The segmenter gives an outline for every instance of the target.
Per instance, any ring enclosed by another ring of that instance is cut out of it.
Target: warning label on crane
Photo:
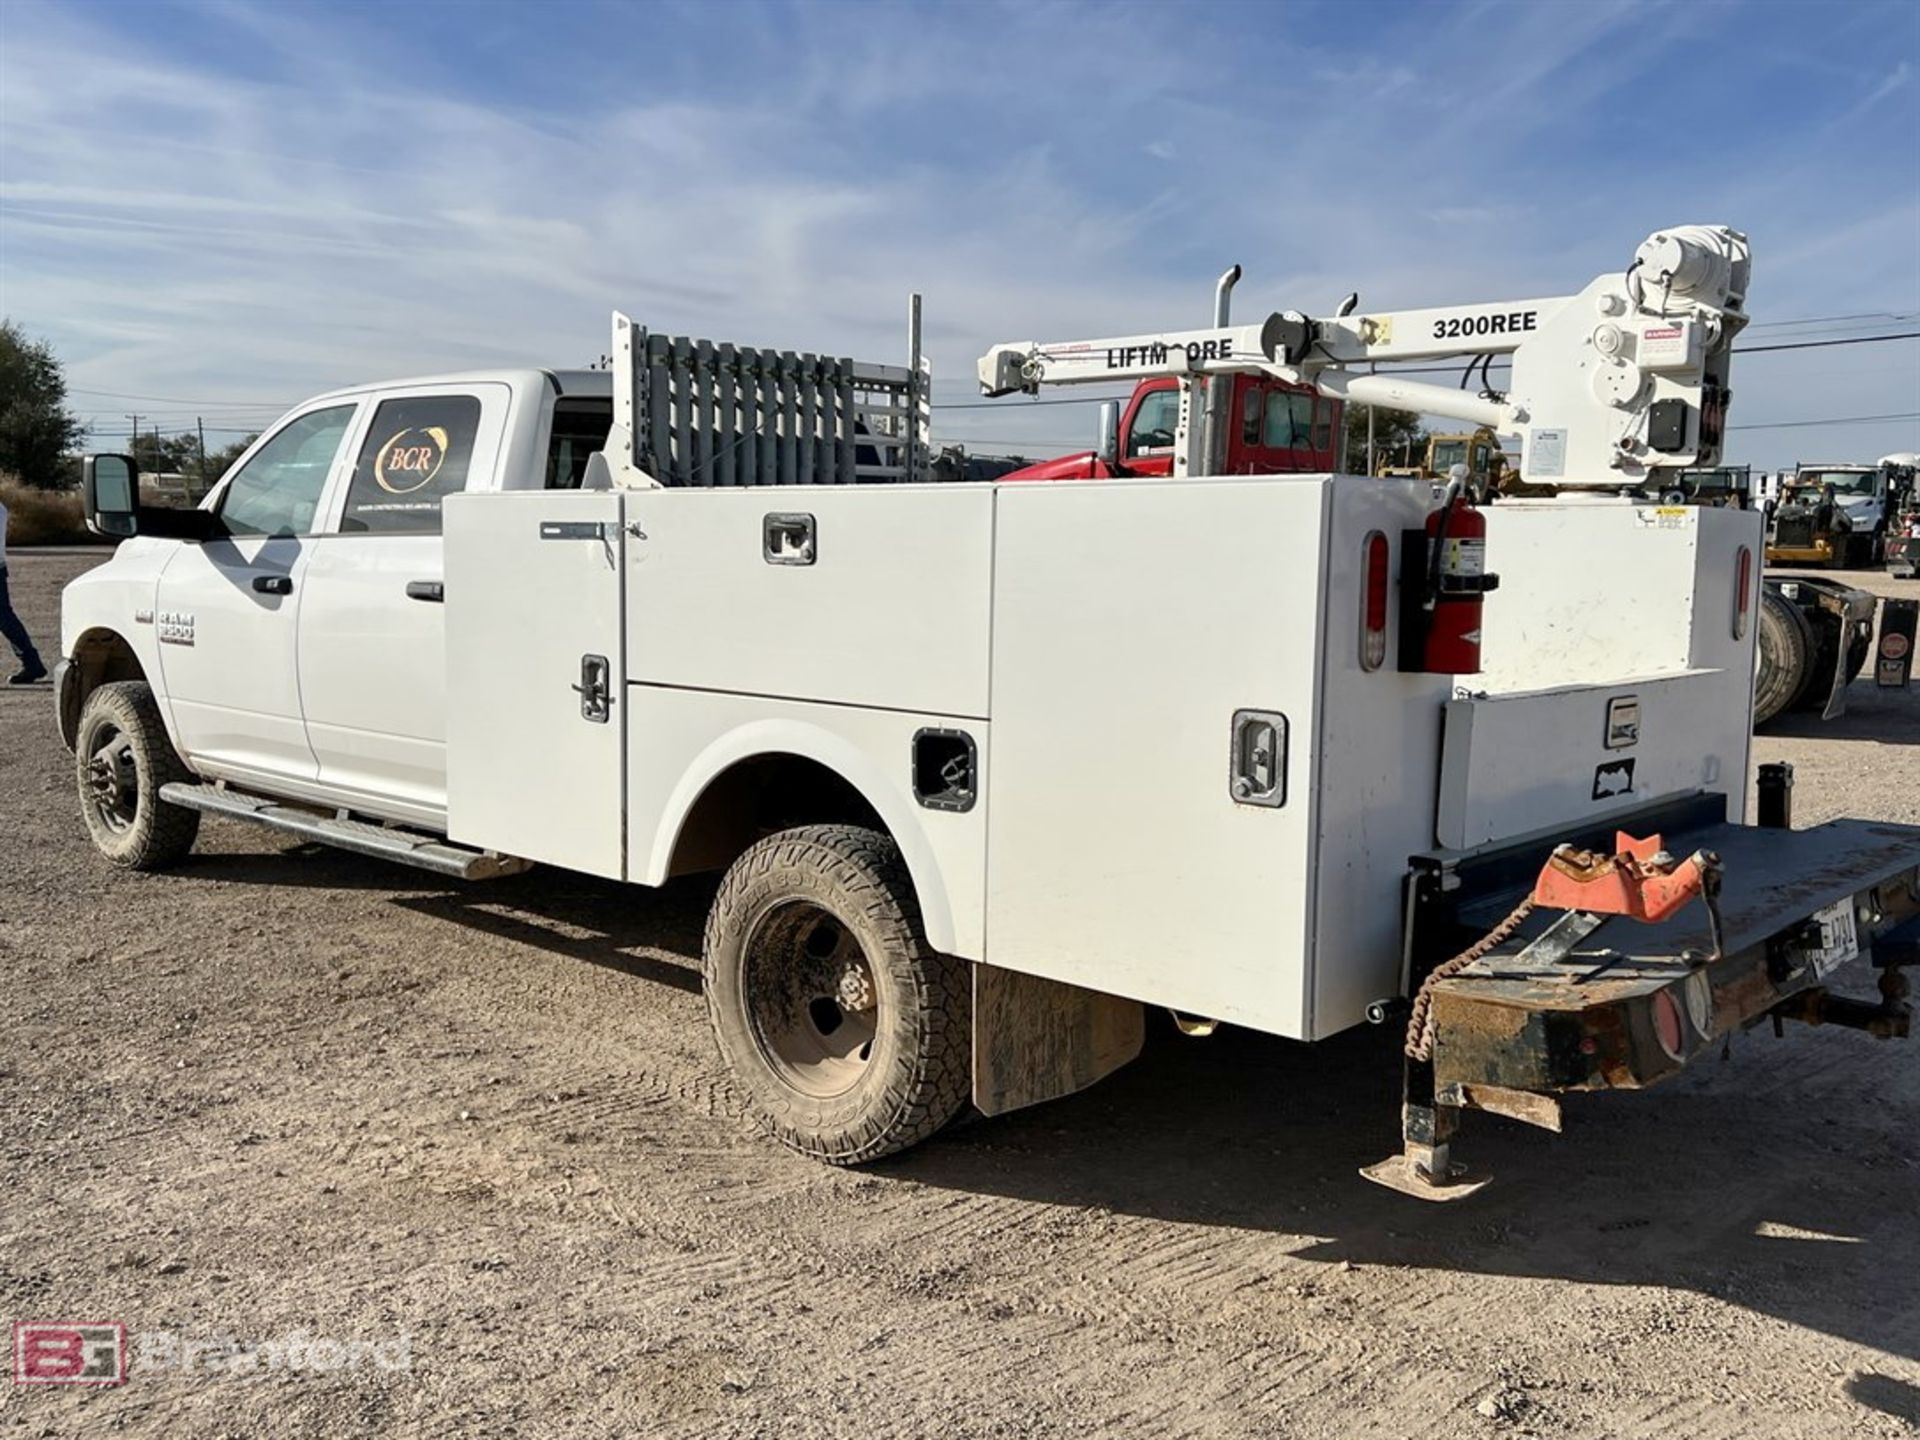
[[[1530,430],[1525,449],[1526,474],[1530,477],[1562,477],[1565,473],[1565,457],[1567,432],[1563,429],[1534,428]]]

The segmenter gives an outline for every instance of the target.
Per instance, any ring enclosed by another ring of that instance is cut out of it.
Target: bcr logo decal
[[[374,477],[381,488],[396,496],[411,493],[430,483],[444,462],[449,441],[446,430],[437,426],[403,429],[381,445],[374,467]]]

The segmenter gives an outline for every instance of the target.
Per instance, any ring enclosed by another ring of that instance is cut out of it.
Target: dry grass
[[[81,496],[74,490],[53,491],[26,486],[10,476],[0,476],[0,502],[5,504],[8,512],[7,543],[9,547],[109,543],[88,532],[84,523]]]

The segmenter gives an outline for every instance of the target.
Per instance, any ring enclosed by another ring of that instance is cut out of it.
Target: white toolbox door
[[[625,879],[623,831],[625,727],[623,496],[613,492],[510,492],[451,496],[444,503],[448,816],[450,840],[608,878]],[[604,692],[604,705],[582,690]]]
[[[1326,482],[1320,478],[1002,485],[996,531],[992,762],[989,787],[987,960],[997,966],[1295,1036],[1308,1034],[1318,688]],[[1285,717],[1278,767],[1285,788],[1264,804],[1239,801],[1233,792],[1235,714],[1246,710]]]

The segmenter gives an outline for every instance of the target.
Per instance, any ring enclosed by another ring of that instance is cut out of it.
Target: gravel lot
[[[1573,1101],[1564,1137],[1475,1116],[1463,1147],[1501,1180],[1466,1205],[1426,1208],[1366,1185],[1354,1172],[1396,1145],[1396,1037],[1372,1031],[1311,1048],[1238,1032],[1198,1041],[1156,1032],[1143,1061],[1081,1097],[957,1131],[866,1173],[835,1172],[792,1158],[749,1134],[717,1069],[698,994],[697,950],[707,882],[642,892],[549,872],[470,889],[212,822],[192,862],[166,877],[114,873],[89,848],[45,691],[0,693],[0,1316],[124,1321],[136,1335],[381,1341],[398,1369],[142,1372],[118,1389],[0,1391],[0,1435],[1005,1435],[1771,1437],[1899,1436],[1920,1428],[1920,1053],[1845,1031],[1755,1032],[1662,1090]],[[1760,741],[1757,758],[1796,761],[1800,822],[1843,813],[1920,823],[1920,697],[1858,686],[1842,723],[1798,722]],[[58,589],[99,552],[14,553],[15,601],[52,652]]]

